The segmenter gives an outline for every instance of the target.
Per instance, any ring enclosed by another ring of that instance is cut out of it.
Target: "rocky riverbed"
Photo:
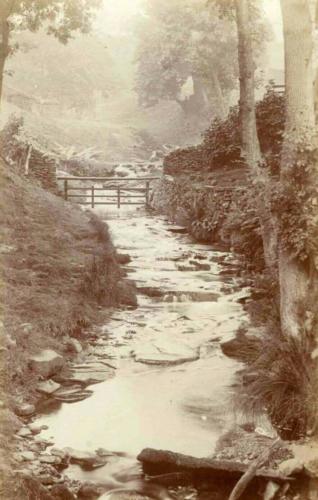
[[[113,311],[105,325],[95,327],[86,332],[84,350],[80,342],[72,342],[73,360],[67,364],[51,351],[41,352],[32,362],[37,369],[42,371],[42,380],[38,387],[44,396],[38,408],[25,408],[22,417],[26,423],[17,432],[16,469],[25,476],[38,478],[52,498],[95,498],[115,489],[121,492],[111,498],[122,498],[122,489],[158,498],[169,498],[170,493],[186,499],[201,498],[200,488],[190,483],[183,486],[182,480],[164,486],[155,493],[146,489],[140,464],[136,458],[143,448],[165,449],[195,457],[235,458],[239,450],[233,444],[237,436],[220,445],[220,438],[235,425],[244,424],[243,417],[235,414],[232,397],[235,387],[235,375],[241,364],[222,353],[221,344],[233,338],[238,327],[248,319],[241,303],[249,297],[249,290],[241,287],[238,271],[239,265],[230,254],[207,245],[193,244],[187,234],[160,218],[127,212],[119,217],[107,213],[107,221],[117,248],[132,257],[126,265],[127,276],[135,281],[138,291],[138,306]],[[247,465],[257,456],[258,439],[241,457]],[[266,439],[271,439],[272,429],[263,421],[260,428]],[[290,455],[286,449],[279,460],[288,459]],[[241,427],[240,433],[252,432]],[[251,434],[244,440],[251,440]]]

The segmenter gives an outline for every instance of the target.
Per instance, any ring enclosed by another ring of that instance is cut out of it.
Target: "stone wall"
[[[28,175],[33,178],[39,181],[43,188],[57,193],[57,186],[56,173],[57,163],[55,159],[49,155],[33,148],[30,155],[28,169]]]

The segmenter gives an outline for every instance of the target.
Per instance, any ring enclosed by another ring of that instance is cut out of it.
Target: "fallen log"
[[[220,460],[212,458],[199,458],[170,451],[164,450],[158,450],[150,448],[146,448],[138,455],[137,459],[142,463],[143,471],[146,475],[153,476],[173,473],[184,472],[190,474],[195,481],[202,480],[224,481],[224,480],[233,482],[238,480],[245,474],[249,467],[247,464],[228,460]],[[291,477],[282,474],[275,470],[271,469],[260,468],[255,471],[255,477],[268,481],[269,480],[280,482],[290,481]]]

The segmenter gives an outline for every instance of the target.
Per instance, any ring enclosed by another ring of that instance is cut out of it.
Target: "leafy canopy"
[[[145,4],[144,13],[138,28],[139,43],[137,49],[137,64],[136,87],[139,97],[140,103],[145,106],[155,105],[160,99],[176,100],[180,99],[180,90],[189,78],[199,79],[204,88],[208,98],[213,97],[214,91],[213,82],[216,75],[223,90],[230,91],[235,87],[237,74],[236,47],[236,35],[233,22],[227,19],[221,19],[217,10],[210,8],[205,0],[150,0]]]
[[[79,31],[86,34],[90,28],[95,9],[101,4],[101,0],[1,0],[2,4],[0,7],[0,21],[8,21],[10,30],[29,30],[33,32],[38,30],[42,27],[50,34],[56,37],[60,42],[65,43],[71,38],[74,31]]]

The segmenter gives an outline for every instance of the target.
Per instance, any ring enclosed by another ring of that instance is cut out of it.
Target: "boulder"
[[[57,383],[52,380],[47,380],[37,384],[36,390],[42,394],[46,395],[50,395],[52,394],[61,387],[60,384]]]
[[[48,378],[53,375],[54,375],[64,367],[65,363],[64,358],[53,350],[47,349],[48,350],[43,350],[38,354],[30,358],[29,363],[29,367],[34,371],[44,378]]]
[[[21,404],[16,405],[15,409],[15,413],[19,416],[30,416],[34,414],[35,412],[35,406],[32,404],[25,403],[21,403]]]

